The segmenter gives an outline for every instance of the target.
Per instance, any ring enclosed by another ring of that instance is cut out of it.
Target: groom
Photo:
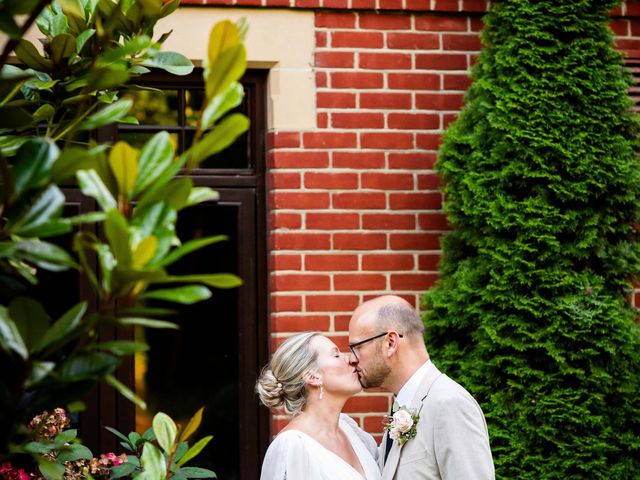
[[[423,339],[424,327],[419,315],[411,305],[400,297],[389,295],[369,300],[356,309],[349,323],[350,364],[356,367],[363,388],[380,387],[395,394],[395,404],[420,413],[415,428],[415,437],[393,441],[387,432],[384,436],[380,448],[379,464],[382,470],[382,480],[444,479],[449,480],[490,480],[495,478],[486,423],[480,406],[464,388],[439,371],[430,360]]]

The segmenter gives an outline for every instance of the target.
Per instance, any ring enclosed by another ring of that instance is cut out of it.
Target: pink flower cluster
[[[27,427],[34,431],[34,439],[38,441],[46,439],[52,439],[58,434],[70,425],[70,420],[67,416],[65,410],[62,408],[57,408],[51,413],[45,411],[41,414],[33,418]]]
[[[0,475],[6,480],[31,480],[36,477],[31,474],[26,473],[25,470],[16,468],[11,463],[7,462],[0,465]]]

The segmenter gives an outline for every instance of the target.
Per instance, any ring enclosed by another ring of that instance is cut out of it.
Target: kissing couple
[[[486,422],[480,406],[464,388],[439,371],[430,360],[424,341],[424,326],[418,313],[408,302],[397,296],[387,295],[365,302],[356,309],[349,323],[349,353],[341,352],[329,338],[317,332],[305,332],[290,337],[278,348],[257,381],[256,390],[262,403],[269,408],[282,408],[293,418],[275,438],[267,450],[262,467],[261,480],[427,480],[490,480],[495,478]],[[365,388],[379,387],[394,394],[394,405],[380,446],[349,417],[341,412],[347,400]]]

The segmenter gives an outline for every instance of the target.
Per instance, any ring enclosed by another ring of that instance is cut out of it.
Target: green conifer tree
[[[446,133],[438,161],[446,196],[445,209],[453,231],[444,239],[440,281],[424,298],[427,347],[436,363],[475,394],[487,417],[498,479],[562,479],[640,479],[640,334],[637,311],[629,304],[631,283],[640,271],[640,164],[637,157],[638,125],[627,91],[630,81],[608,25],[610,10],[620,2],[613,0],[497,0],[485,18],[484,47],[471,76],[475,79],[467,94],[465,108]]]

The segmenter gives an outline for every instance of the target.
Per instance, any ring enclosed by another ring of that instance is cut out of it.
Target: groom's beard
[[[382,355],[376,355],[367,369],[366,374],[363,370],[360,371],[359,380],[363,388],[372,388],[381,386],[391,372],[391,368],[384,362]]]

